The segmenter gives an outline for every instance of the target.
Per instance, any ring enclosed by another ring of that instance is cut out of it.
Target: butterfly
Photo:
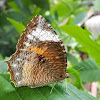
[[[67,61],[66,54],[63,43],[59,37],[56,33],[52,26],[47,21],[47,20],[40,15],[36,15],[28,24],[20,37],[19,36],[18,42],[16,48],[16,52],[12,55],[11,56],[9,60],[5,62],[9,65],[8,71],[10,74],[10,80],[14,83],[15,87],[26,86],[32,87],[33,88],[40,87],[56,82],[58,82],[64,79],[69,77],[69,75],[70,74],[66,73],[67,65]]]

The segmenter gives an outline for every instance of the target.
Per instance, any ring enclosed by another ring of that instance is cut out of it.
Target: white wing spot
[[[14,74],[17,76],[20,74],[18,73]]]
[[[63,52],[66,52],[64,49]]]
[[[16,64],[12,64],[13,67],[16,67],[18,65]]]
[[[21,83],[21,81],[19,81],[18,84],[19,86]]]
[[[52,25],[48,24],[46,25],[49,27]]]
[[[27,35],[28,39],[31,39],[32,41],[33,37],[33,36],[29,34]]]
[[[60,56],[55,57],[58,59],[59,57]]]
[[[42,30],[41,28],[37,28],[35,32],[34,29],[31,34],[37,38],[39,38],[40,41],[51,40],[56,41],[54,42],[58,42],[60,40],[58,35],[56,35],[52,34],[52,31]]]
[[[26,42],[22,43],[25,44],[26,46],[30,46],[32,45]]]
[[[15,60],[19,61],[22,59],[18,58]]]
[[[39,38],[40,42],[41,41],[51,40],[56,42],[60,41],[60,40],[58,35],[54,35],[52,32],[52,30],[43,30],[44,24],[45,24],[45,20],[43,17],[43,20],[41,14],[38,19],[36,20],[38,20],[38,24],[36,30],[33,30],[30,35],[28,35],[29,38],[33,38],[30,36],[36,36],[34,37]],[[52,25],[48,24],[46,25],[49,27]]]

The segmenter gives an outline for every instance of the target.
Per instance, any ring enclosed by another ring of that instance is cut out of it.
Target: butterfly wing
[[[40,15],[38,15],[33,19],[32,19],[26,27],[22,34],[19,38],[19,40],[16,48],[17,48],[16,52],[11,56],[10,60],[7,61],[8,67],[9,65],[8,71],[10,72],[11,76],[10,78],[13,83],[14,81],[14,83],[16,87],[23,86],[38,87],[50,84],[50,83],[57,82],[64,79],[65,77],[66,70],[67,64],[65,52],[63,44],[61,40],[49,23]]]

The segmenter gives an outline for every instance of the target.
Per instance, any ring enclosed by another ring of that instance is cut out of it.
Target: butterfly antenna
[[[84,67],[81,68],[71,73],[70,74],[74,73],[84,68]]]

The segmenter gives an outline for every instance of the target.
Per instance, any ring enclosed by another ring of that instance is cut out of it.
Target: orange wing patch
[[[34,46],[30,46],[30,50],[29,48],[28,51],[35,52],[42,55],[47,49],[45,46],[43,49],[41,49],[38,47]]]

